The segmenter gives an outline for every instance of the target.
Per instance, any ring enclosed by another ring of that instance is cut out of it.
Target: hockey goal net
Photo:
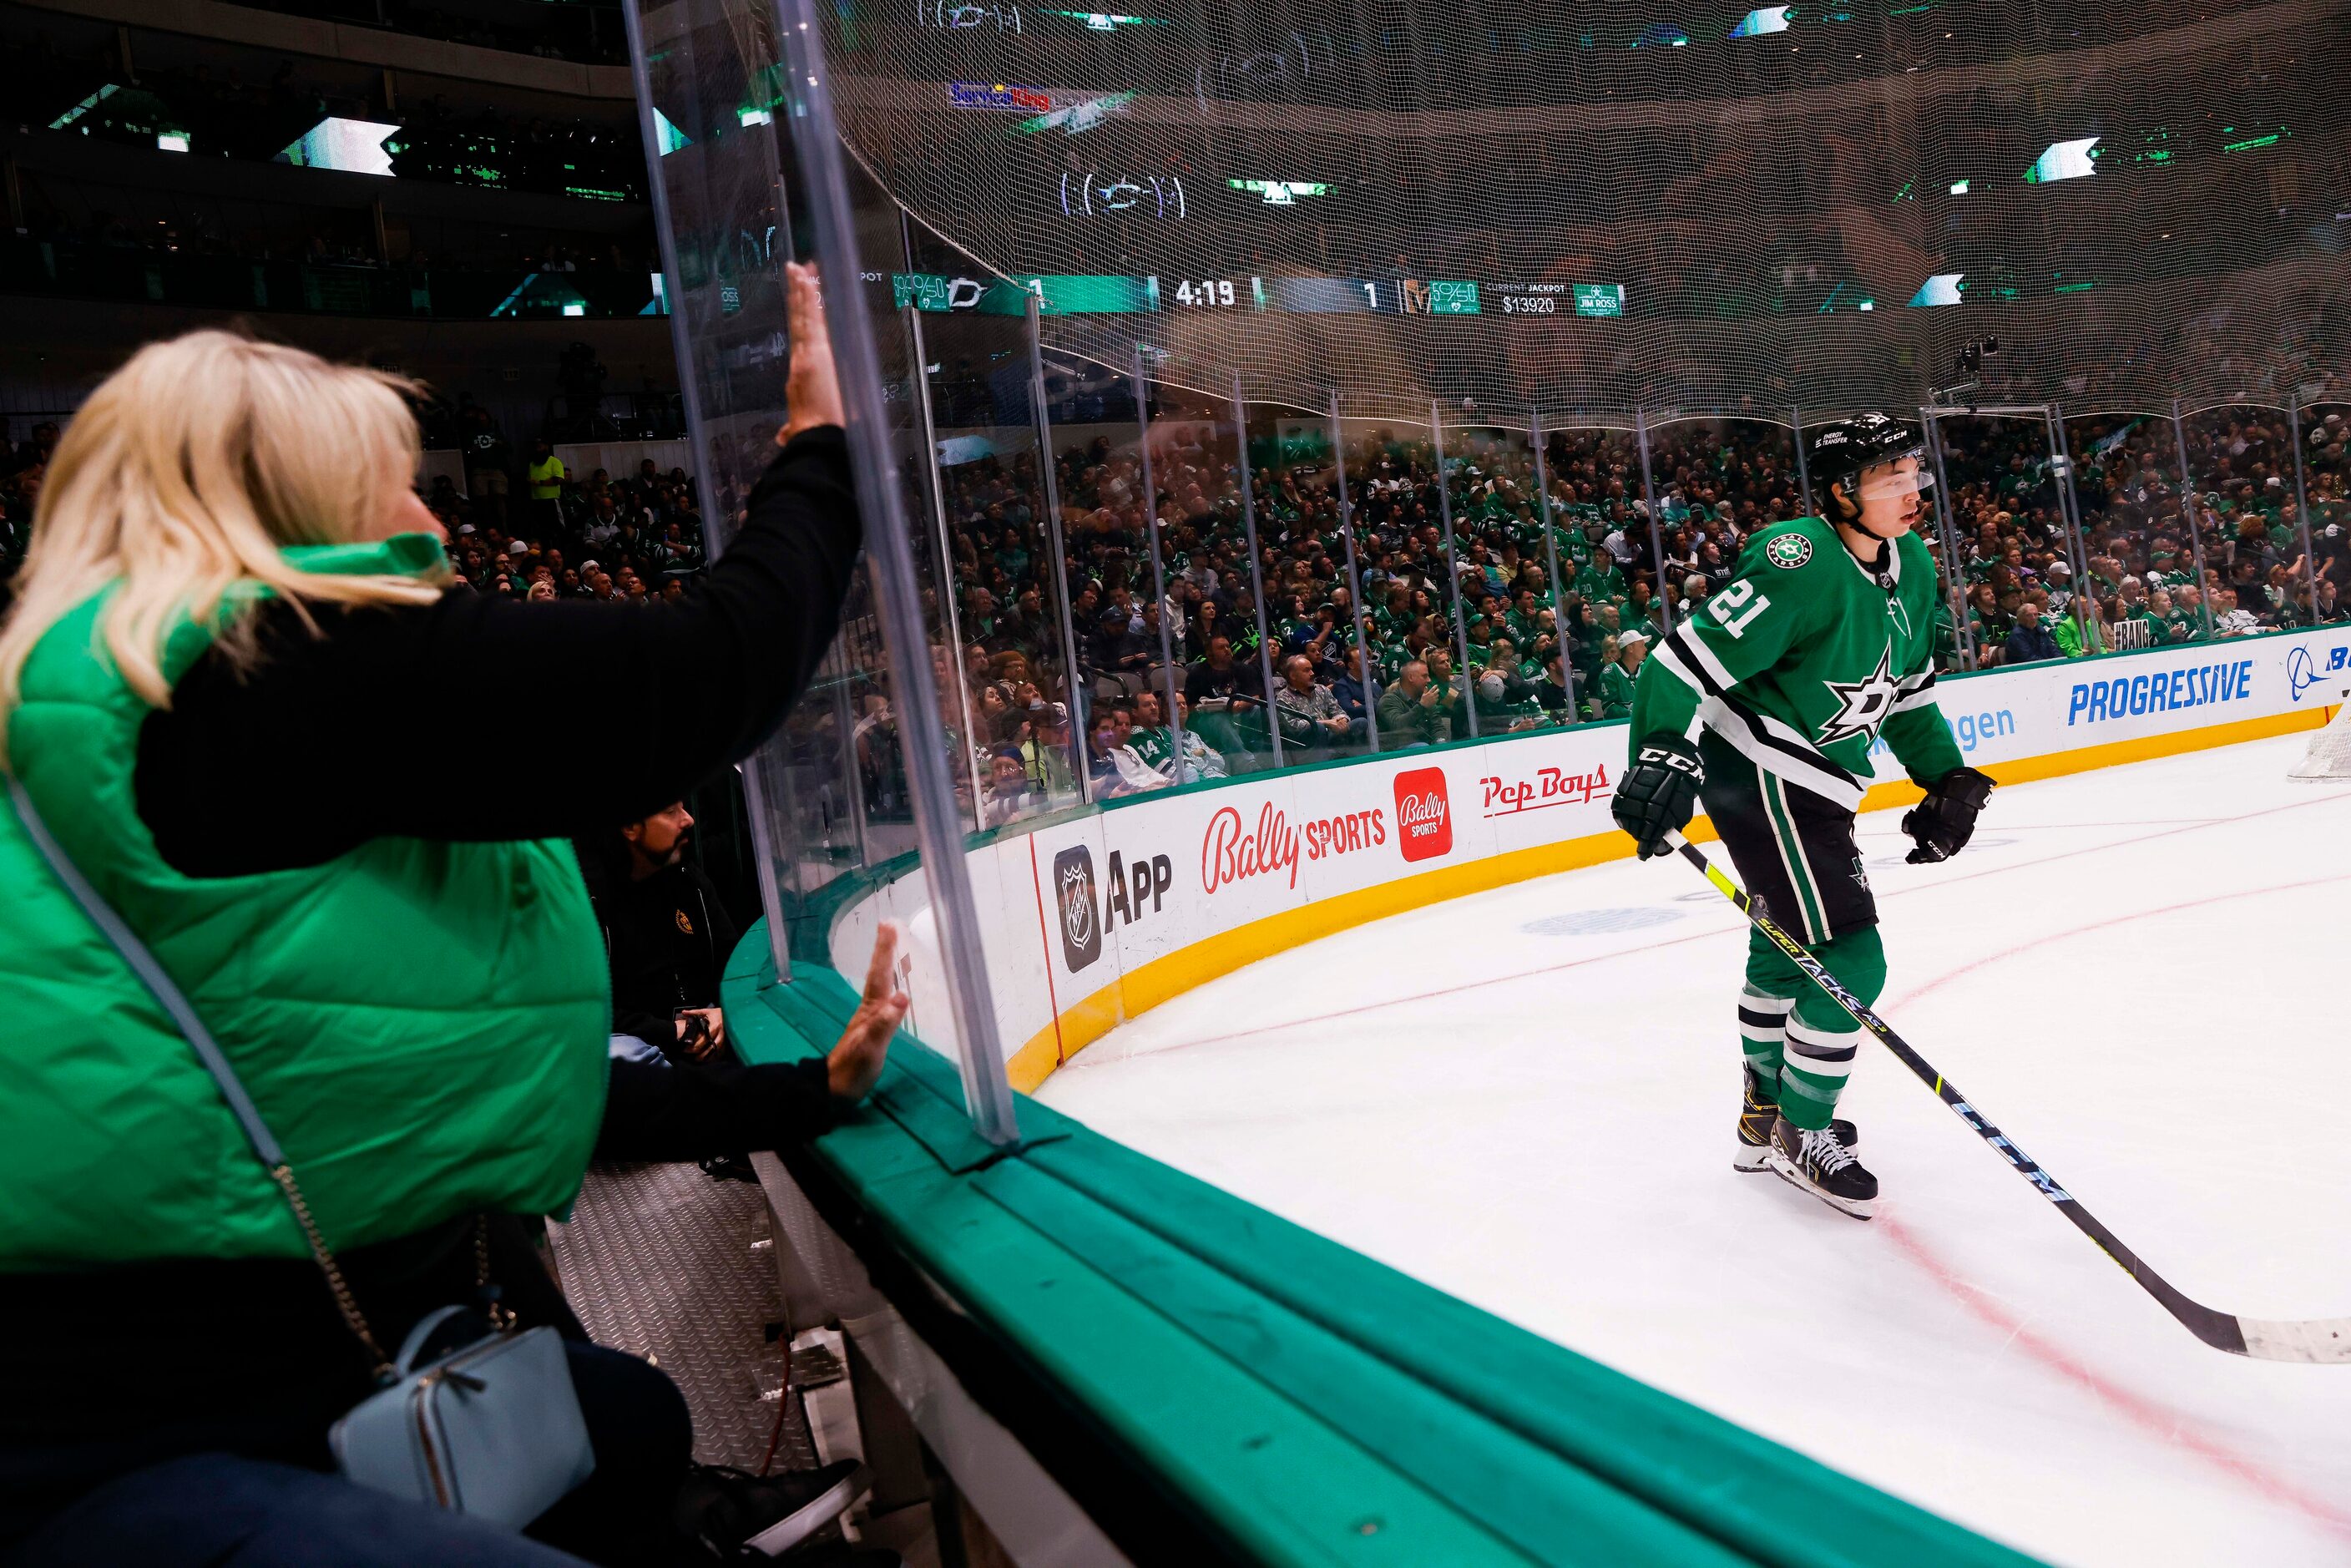
[[[2351,779],[2351,701],[2337,707],[2330,720],[2313,735],[2303,758],[2287,775],[2289,779],[2311,781]]]

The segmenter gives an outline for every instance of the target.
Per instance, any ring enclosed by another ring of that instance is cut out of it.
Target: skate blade
[[[1830,1194],[1805,1178],[1785,1157],[1774,1149],[1767,1152],[1766,1167],[1792,1186],[1821,1201],[1833,1209],[1865,1222],[1874,1217],[1876,1199],[1845,1200]]]
[[[1769,1145],[1751,1145],[1740,1141],[1735,1146],[1732,1166],[1734,1170],[1742,1174],[1758,1174],[1767,1169],[1769,1162]]]

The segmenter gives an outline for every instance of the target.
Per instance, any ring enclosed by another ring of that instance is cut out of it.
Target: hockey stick
[[[1875,1036],[1947,1105],[2199,1340],[2217,1349],[2254,1358],[2299,1363],[2351,1364],[2351,1318],[2293,1322],[2243,1318],[2209,1308],[2187,1297],[2153,1270],[2046,1172],[2011,1141],[1881,1019],[1846,989],[1806,947],[1771,919],[1765,910],[1679,832],[1667,832],[1665,841],[1736,905],[1762,935],[1865,1030]]]

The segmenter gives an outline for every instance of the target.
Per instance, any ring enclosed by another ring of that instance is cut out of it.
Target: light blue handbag
[[[451,1305],[430,1314],[413,1329],[392,1367],[398,1380],[350,1410],[330,1431],[329,1442],[345,1476],[357,1483],[442,1508],[518,1526],[528,1523],[589,1477],[595,1463],[558,1331],[543,1326],[517,1333],[496,1331],[419,1368],[417,1360],[434,1331],[466,1309]]]
[[[396,1358],[385,1357],[308,1207],[294,1174],[238,1077],[199,1016],[146,946],[87,881],[48,830],[20,781],[11,777],[7,787],[19,820],[63,885],[180,1029],[215,1082],[268,1175],[283,1193],[348,1324],[371,1357],[381,1388],[335,1423],[328,1439],[344,1476],[357,1485],[517,1528],[530,1522],[589,1477],[595,1459],[560,1337],[551,1326],[512,1333],[511,1315],[494,1312],[491,1333],[420,1366],[418,1362],[435,1332],[468,1312],[455,1304],[429,1314],[412,1330]],[[486,1226],[476,1230],[476,1256],[484,1286],[488,1277]]]

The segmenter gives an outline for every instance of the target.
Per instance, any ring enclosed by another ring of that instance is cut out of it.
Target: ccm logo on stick
[[[1407,862],[1447,854],[1453,845],[1453,830],[1445,776],[1441,768],[1430,768],[1402,772],[1394,779],[1395,801],[1402,856]]]

